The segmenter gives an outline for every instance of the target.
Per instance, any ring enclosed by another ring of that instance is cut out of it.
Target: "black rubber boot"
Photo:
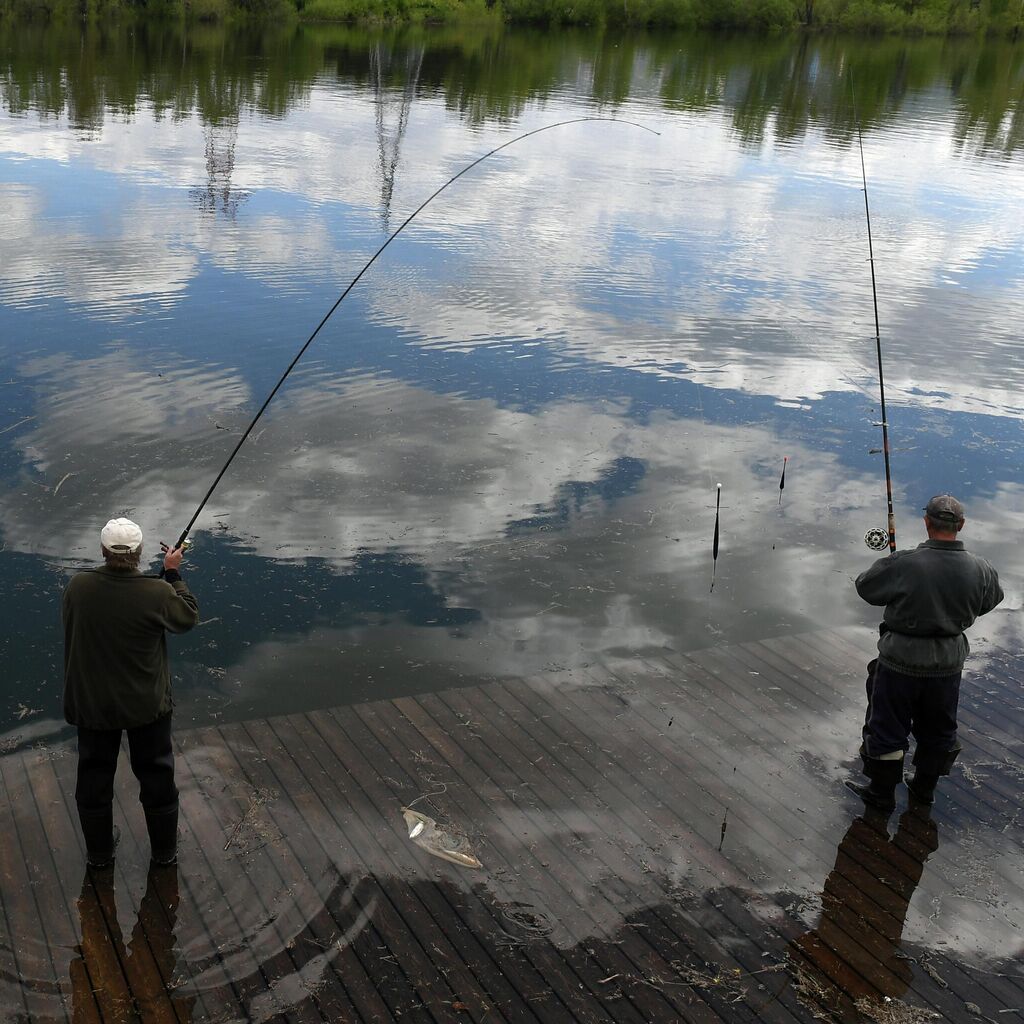
[[[909,792],[915,801],[922,804],[933,805],[935,798],[935,792],[939,776],[933,773],[923,772],[919,767],[913,777],[907,777],[905,781]]]
[[[893,811],[896,805],[895,789],[899,782],[903,780],[903,757],[893,760],[870,757],[862,750],[863,767],[871,782],[867,787],[849,780],[844,784],[868,805],[883,811]]]
[[[147,828],[151,845],[151,862],[161,867],[176,863],[178,816],[178,807],[176,803],[171,807],[155,811],[149,809],[145,813]]]
[[[851,780],[845,780],[846,787],[856,794],[868,805],[879,810],[890,812],[896,808],[895,786],[884,786],[873,780],[867,786],[856,783]]]
[[[79,808],[79,816],[86,847],[86,861],[89,868],[94,869],[110,868],[113,864],[116,847],[120,837],[119,830],[112,825],[112,808],[97,810]]]
[[[958,744],[951,749],[937,750],[919,745],[914,756],[915,773],[913,777],[906,780],[908,789],[915,800],[921,804],[930,805],[934,803],[936,787],[940,777],[948,775],[962,748]]]

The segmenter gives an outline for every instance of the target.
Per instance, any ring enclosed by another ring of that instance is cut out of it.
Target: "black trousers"
[[[131,768],[140,785],[140,802],[147,812],[163,812],[177,807],[178,793],[174,780],[174,758],[171,740],[171,716],[169,712],[148,725],[127,729],[96,730],[78,727],[79,753],[76,798],[79,809],[87,814],[107,811],[112,805],[114,780],[120,748],[122,731],[127,731]]]
[[[863,735],[865,752],[874,759],[884,754],[909,748],[909,738],[912,733],[917,742],[916,763],[920,764],[924,757],[932,758],[957,750],[957,717],[961,672],[944,676],[918,677],[904,674],[882,665],[877,659],[869,663],[866,683],[868,706]]]

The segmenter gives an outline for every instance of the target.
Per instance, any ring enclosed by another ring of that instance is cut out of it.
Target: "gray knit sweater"
[[[962,669],[970,648],[964,632],[977,618],[995,608],[1004,596],[995,570],[986,560],[967,551],[961,541],[929,540],[914,549],[899,552],[878,560],[855,580],[858,594],[871,605],[885,607],[878,648],[880,662],[897,671],[913,676],[937,676],[954,674]]]

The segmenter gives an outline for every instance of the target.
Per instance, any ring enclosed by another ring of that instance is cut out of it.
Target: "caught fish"
[[[471,852],[467,838],[439,826],[435,820],[428,816],[404,806],[402,810],[410,839],[431,854],[464,867],[482,868],[482,864]]]

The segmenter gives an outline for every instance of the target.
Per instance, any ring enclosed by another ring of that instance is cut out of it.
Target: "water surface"
[[[870,276],[850,77],[858,95],[872,211],[900,546],[921,540],[920,508],[931,493],[952,489],[968,506],[967,542],[1001,569],[1009,599],[973,632],[978,658],[1019,642],[1021,487],[1022,164],[1022,51],[999,43],[722,39],[456,30],[380,35],[328,27],[246,33],[209,28],[64,29],[2,28],[0,311],[3,578],[16,608],[1,643],[7,667],[0,709],[10,746],[60,731],[59,593],[70,569],[96,559],[99,527],[110,515],[131,514],[145,527],[149,557],[180,532],[253,413],[299,346],[368,257],[423,199],[469,161],[526,131],[574,117],[615,117],[645,126],[594,121],[555,129],[506,149],[453,186],[410,225],[341,306],[278,396],[196,524],[186,575],[201,601],[203,627],[172,645],[181,725],[318,707],[566,668],[630,652],[688,649],[875,620],[850,583],[871,558],[861,539],[885,514]],[[721,548],[713,594],[711,544],[717,483],[722,483]]]

